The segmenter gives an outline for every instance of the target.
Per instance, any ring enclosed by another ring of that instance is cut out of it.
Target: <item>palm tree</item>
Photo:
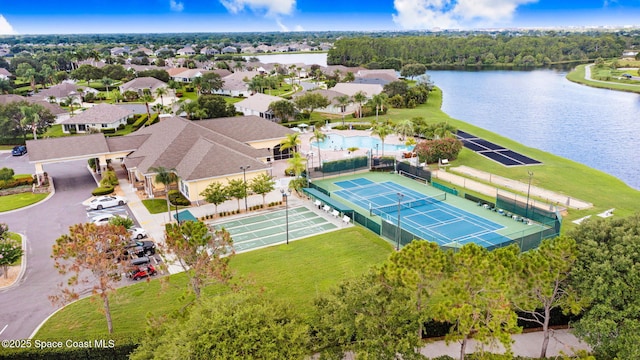
[[[158,117],[160,113],[164,111],[164,106],[160,104],[155,104],[151,107],[151,111],[152,110],[158,114]]]
[[[299,153],[294,153],[292,157],[287,160],[289,166],[293,171],[295,175],[295,179],[289,183],[289,186],[296,190],[298,192],[306,183],[306,181],[301,181],[304,180],[301,176],[302,172],[306,169],[306,163],[307,159],[303,158]]]
[[[371,133],[372,135],[376,135],[381,139],[382,145],[382,156],[384,156],[384,141],[387,136],[393,133],[393,129],[388,123],[384,123],[380,124],[376,122]]]
[[[77,103],[77,99],[73,96],[70,95],[65,98],[65,103],[66,103],[70,110],[70,115],[73,116],[74,112],[73,106],[75,102],[76,103]]]
[[[335,99],[340,107],[340,108],[342,115],[342,126],[345,126],[345,114],[347,106],[352,102],[352,99],[347,95],[342,95],[335,98]]]
[[[319,144],[320,142],[325,140],[327,136],[327,135],[318,129],[316,129],[318,128],[314,129],[313,135],[310,139],[312,142],[315,138],[317,144],[318,154],[319,167],[322,168],[321,153]]]
[[[149,168],[149,171],[156,174],[153,180],[157,183],[164,184],[167,207],[167,211],[169,216],[169,223],[171,220],[170,212],[171,213],[169,198],[168,194],[170,185],[178,181],[178,177],[175,169],[167,169],[161,166]]]
[[[359,91],[353,95],[353,100],[359,104],[359,118],[362,118],[362,104],[365,102],[367,97],[364,92],[360,91]]]
[[[395,131],[400,135],[401,139],[402,140],[403,140],[408,136],[412,136],[414,133],[414,128],[413,123],[410,119],[406,119],[397,123],[395,127]]]
[[[22,115],[22,119],[21,124],[24,128],[30,126],[33,134],[34,140],[37,140],[37,126],[40,121],[40,117],[38,113],[38,107],[25,106],[21,106],[20,111]]]
[[[151,119],[151,115],[150,110],[149,103],[153,101],[154,100],[151,94],[146,93],[142,95],[141,100],[142,101],[144,102],[146,107],[148,117],[149,121]]]
[[[114,81],[111,79],[107,77],[103,77],[101,80],[101,83],[105,86],[107,94],[109,91],[109,86],[111,86],[112,85]]]
[[[378,115],[379,111],[383,111],[384,110],[384,106],[388,106],[388,95],[385,93],[381,93],[373,96],[371,100],[371,105],[375,106],[376,112],[376,122],[378,119]]]
[[[155,95],[158,97],[160,97],[162,106],[164,106],[163,100],[163,96],[164,96],[168,94],[167,88],[165,87],[157,87],[155,91]]]
[[[123,94],[117,89],[113,89],[111,93],[112,95],[112,97],[115,103],[117,103],[121,102],[124,98]]]
[[[294,153],[297,153],[298,146],[301,142],[300,138],[298,133],[293,133],[291,134],[287,134],[286,137],[280,144],[281,145],[280,149],[281,153],[283,150],[292,149]]]

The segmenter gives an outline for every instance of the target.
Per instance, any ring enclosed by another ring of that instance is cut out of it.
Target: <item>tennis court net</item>
[[[398,207],[398,204],[384,206],[376,208],[372,208],[370,211],[370,216],[376,215],[381,216],[384,214],[387,214],[397,212],[400,206],[401,211],[403,209],[408,209],[427,205],[436,203],[441,202],[446,200],[446,193],[443,193],[436,195],[424,198],[404,202],[400,202]]]

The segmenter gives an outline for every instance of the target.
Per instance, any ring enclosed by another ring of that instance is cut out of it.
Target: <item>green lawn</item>
[[[29,192],[17,194],[1,196],[0,207],[0,212],[8,211],[18,209],[38,202],[42,200],[48,196],[48,194],[34,194]]]
[[[585,69],[586,65],[579,65],[572,71],[566,76],[568,80],[579,83],[594,87],[601,88],[623,91],[631,92],[640,93],[640,84],[634,81],[633,83],[625,84],[626,80],[616,81],[600,82],[588,80],[585,79]],[[592,72],[596,69],[592,67]]]
[[[146,208],[152,214],[166,213],[167,211],[167,204],[166,199],[146,199],[141,201]],[[170,206],[171,210],[171,211],[175,211],[176,207],[172,205]]]
[[[357,227],[353,227],[292,242],[288,245],[280,245],[237,255],[230,262],[237,281],[246,280],[247,286],[256,291],[263,289],[267,296],[287,302],[301,314],[311,313],[313,299],[341,281],[361,274],[371,267],[384,261],[394,249],[391,245],[367,230]],[[186,284],[185,275],[178,274],[171,276],[165,286],[158,280],[136,284],[122,288],[110,299],[114,328],[114,336],[121,337],[142,335],[145,318],[148,314],[159,316],[179,309],[193,298],[182,298]],[[101,302],[84,299],[68,306],[48,320],[35,336],[39,339],[91,339],[107,336],[106,322],[101,311]],[[215,286],[206,289],[203,296],[210,296],[221,289]]]

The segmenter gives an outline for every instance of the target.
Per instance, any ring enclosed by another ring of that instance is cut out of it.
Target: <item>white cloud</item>
[[[3,15],[0,14],[0,35],[8,35],[17,34],[17,33],[12,26],[6,19]]]
[[[175,1],[176,0],[170,0],[170,7],[171,11],[180,12],[182,12],[184,8],[184,3]]]
[[[266,12],[266,16],[287,15],[292,13],[295,7],[296,0],[219,0],[222,5],[231,13],[235,14],[240,12],[247,8],[254,12]]]
[[[282,23],[280,19],[276,19],[276,22],[280,29],[280,31],[285,32],[289,32],[289,28],[285,25]]]
[[[402,27],[407,29],[454,28],[463,28],[473,26],[488,26],[510,21],[520,5],[537,2],[539,0],[394,0],[394,4],[397,14],[393,14],[393,21]]]
[[[300,32],[305,31],[302,25],[296,25],[294,31],[296,31]]]

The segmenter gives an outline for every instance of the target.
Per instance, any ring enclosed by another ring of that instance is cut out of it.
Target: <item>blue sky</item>
[[[312,30],[377,30],[440,29],[468,29],[492,27],[606,26],[640,25],[640,0],[385,0],[159,0],[67,0],[60,2],[40,0],[18,1],[1,0],[0,5],[0,34],[132,33],[281,31]]]

